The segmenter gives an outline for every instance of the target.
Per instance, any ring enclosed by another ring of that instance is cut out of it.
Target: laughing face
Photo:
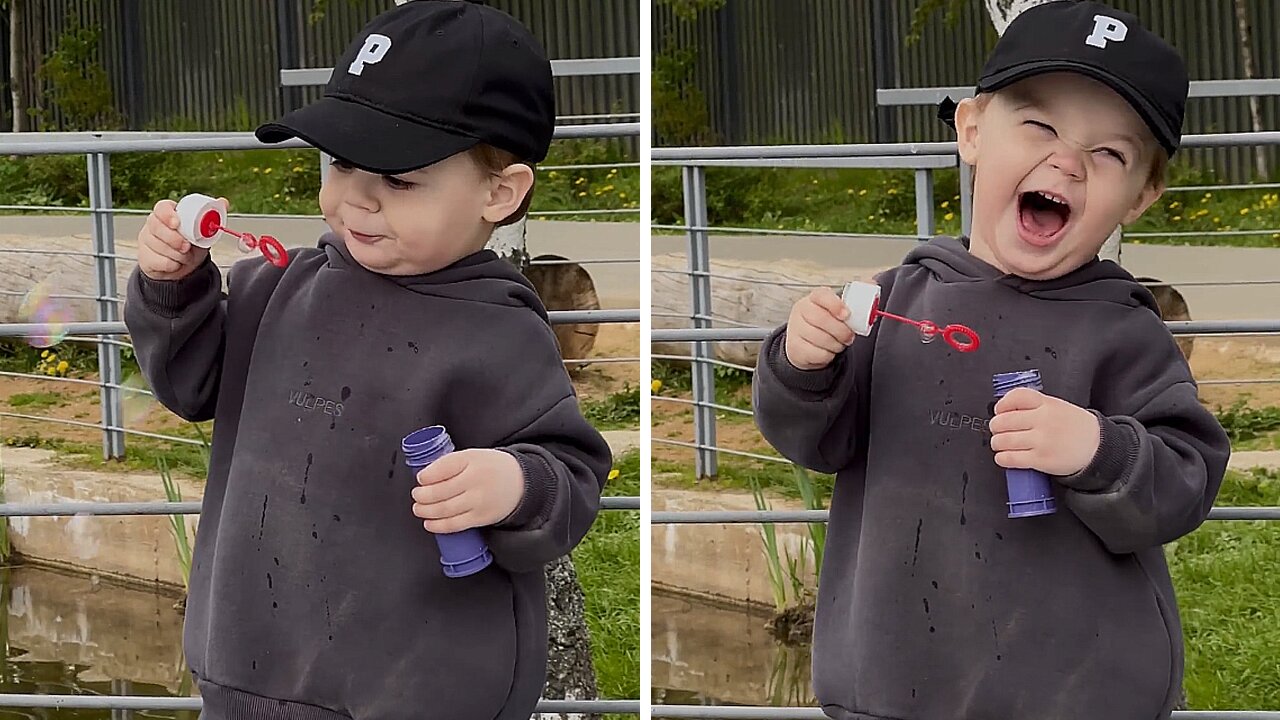
[[[956,120],[961,158],[976,168],[971,252],[1003,272],[1044,281],[1065,275],[1091,260],[1117,225],[1134,222],[1163,193],[1163,179],[1151,171],[1162,151],[1132,106],[1105,85],[1076,73],[1050,73],[1023,80],[990,95],[963,101],[957,110]]]

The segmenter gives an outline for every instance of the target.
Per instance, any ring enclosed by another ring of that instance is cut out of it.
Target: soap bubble
[[[123,421],[125,427],[138,427],[158,406],[158,402],[152,394],[144,376],[139,373],[131,375],[122,382],[120,390]]]
[[[931,343],[937,338],[939,331],[937,325],[932,322],[926,320],[919,323],[919,330],[921,342],[925,344]]]
[[[67,334],[66,327],[73,317],[67,299],[54,297],[52,283],[47,279],[38,283],[25,295],[19,310],[19,316],[24,322],[38,325],[36,332],[26,338],[27,342],[35,348],[49,348],[63,341]]]

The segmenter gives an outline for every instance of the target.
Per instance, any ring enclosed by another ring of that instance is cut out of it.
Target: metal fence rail
[[[103,455],[106,459],[124,457],[126,437],[121,384],[123,380],[120,343],[106,336],[123,332],[116,281],[117,273],[113,217],[116,212],[111,197],[110,155],[116,153],[269,149],[281,149],[311,146],[296,139],[277,144],[263,144],[251,133],[76,132],[72,133],[21,133],[0,135],[0,154],[12,156],[86,154],[88,174],[89,206],[83,210],[90,215],[93,252],[84,254],[93,257],[96,287],[97,323],[74,323],[58,326],[67,332],[97,335],[101,420],[96,426],[102,430]],[[640,122],[557,126],[555,138],[594,138],[639,136]],[[555,313],[554,323],[639,322],[639,311],[596,310]],[[0,337],[42,335],[47,333],[48,324],[11,324],[0,328]],[[61,423],[78,424],[74,420]]]
[[[684,224],[660,226],[684,231],[687,241],[687,275],[689,279],[691,329],[653,329],[650,342],[691,342],[694,442],[696,477],[717,476],[719,449],[716,442],[715,377],[709,362],[714,356],[710,343],[720,341],[758,341],[767,335],[768,329],[712,327],[717,321],[712,306],[710,247],[710,234],[737,231],[765,234],[857,236],[853,233],[822,233],[713,227],[709,221],[706,168],[720,165],[762,167],[905,167],[915,170],[915,189],[917,238],[926,239],[934,234],[933,170],[959,164],[961,232],[968,234],[972,216],[971,167],[958,161],[956,142],[895,143],[653,148],[653,164],[680,166],[683,179]],[[1183,321],[1167,323],[1174,334],[1235,334],[1280,332],[1280,324],[1275,321],[1230,321],[1208,322]],[[1280,131],[1184,135],[1181,147],[1204,148],[1280,145]],[[1234,235],[1278,234],[1279,230],[1228,231]],[[1180,236],[1184,233],[1142,233],[1146,236]],[[663,444],[680,444],[674,441],[657,440]],[[1206,236],[1213,233],[1185,233]]]
[[[827,716],[818,708],[784,707],[749,707],[652,705],[650,714],[651,718],[679,718],[709,720],[826,720]],[[1171,716],[1175,720],[1280,720],[1280,711],[1174,711]]]
[[[137,696],[49,695],[23,694],[0,694],[0,707],[135,710],[199,710],[203,707],[201,698]],[[541,713],[605,713],[635,715],[640,715],[640,700],[539,700],[536,710]]]
[[[828,522],[829,510],[791,510],[721,511],[712,510],[708,511],[651,511],[651,524],[800,524]],[[1213,507],[1207,519],[1218,521],[1267,521],[1280,520],[1280,507],[1259,506],[1255,507]]]

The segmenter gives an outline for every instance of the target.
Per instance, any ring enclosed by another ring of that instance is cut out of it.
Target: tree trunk
[[[1251,79],[1255,78],[1252,34],[1247,10],[1246,0],[1234,0],[1234,5],[1237,24],[1238,41],[1245,79]],[[1257,95],[1250,95],[1249,100],[1252,128],[1254,132],[1263,132],[1259,99]],[[1266,158],[1266,147],[1258,146],[1255,150],[1257,177],[1258,181],[1264,181],[1268,176]]]
[[[9,5],[10,39],[10,82],[13,114],[12,119],[12,132],[24,132],[29,129],[28,104],[26,94],[23,89],[26,75],[25,70],[29,65],[25,46],[26,26],[24,19],[26,9],[25,0],[10,0]]]
[[[546,567],[546,585],[548,620],[548,660],[546,683],[543,695],[544,699],[587,700],[598,698],[590,637],[584,614],[584,598],[571,559],[566,555]],[[527,269],[529,256],[526,246],[526,218],[511,225],[496,229],[486,247],[514,264],[523,271]],[[576,714],[559,716],[543,714],[544,719],[559,717],[563,720],[577,720],[588,716]]]

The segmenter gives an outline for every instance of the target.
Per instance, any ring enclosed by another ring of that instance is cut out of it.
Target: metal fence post
[[[961,209],[961,235],[970,237],[972,230],[972,210],[973,194],[972,189],[973,177],[972,168],[961,158],[959,164],[959,190]]]
[[[98,302],[98,320],[102,322],[118,322],[120,317],[117,301],[117,290],[114,233],[112,208],[109,154],[92,152],[88,157],[88,178]],[[120,350],[109,335],[98,335],[98,367],[100,379],[103,432],[103,454],[106,459],[124,458],[125,447],[123,431],[110,429],[123,427],[123,412],[119,387],[122,379]]]
[[[711,328],[711,294],[709,234],[705,229],[709,224],[706,196],[705,167],[688,166],[683,169],[683,186],[686,224],[691,227],[688,231],[688,267],[690,272],[691,306],[693,328]],[[694,423],[696,451],[695,471],[698,478],[717,476],[716,429],[715,409],[709,405],[715,402],[715,384],[714,367],[708,360],[714,357],[712,342],[693,342],[692,387],[694,403]]]
[[[925,168],[915,170],[915,192],[917,235],[920,240],[927,240],[934,236],[935,228],[935,215],[932,170]]]

